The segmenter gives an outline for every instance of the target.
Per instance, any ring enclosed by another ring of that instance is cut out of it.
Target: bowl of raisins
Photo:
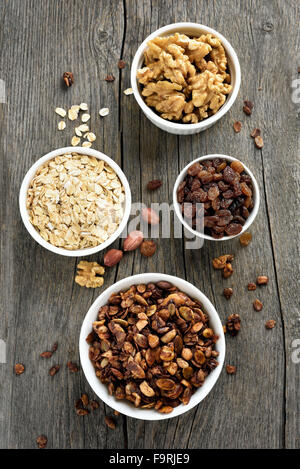
[[[180,173],[175,183],[173,193],[173,202],[176,214],[183,226],[194,235],[208,240],[223,241],[239,236],[248,229],[253,222],[258,212],[260,201],[260,196],[257,182],[251,171],[239,160],[231,156],[219,154],[201,156],[188,164]]]

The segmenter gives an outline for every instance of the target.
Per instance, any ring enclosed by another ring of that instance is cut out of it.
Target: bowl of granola
[[[247,231],[255,219],[259,210],[260,200],[259,186],[252,172],[239,160],[229,155],[217,154],[201,156],[189,163],[179,174],[173,187],[173,203],[176,215],[185,228],[194,236],[214,241],[225,241],[236,237]]]
[[[182,135],[195,134],[208,128],[218,121],[232,106],[238,94],[241,78],[241,72],[238,58],[232,46],[222,35],[212,28],[196,23],[175,23],[162,27],[147,37],[138,49],[133,60],[131,70],[131,84],[135,98],[144,113],[154,125],[170,133]]]
[[[19,197],[19,205],[21,217],[28,232],[41,246],[55,253],[66,256],[75,257],[91,255],[106,248],[118,238],[125,227],[130,214],[131,204],[131,192],[126,176],[118,165],[106,155],[93,149],[80,147],[68,147],[55,150],[43,156],[29,169],[22,182]]]
[[[80,335],[79,346],[81,364],[87,380],[94,391],[107,405],[125,415],[144,420],[158,420],[176,417],[190,410],[204,399],[216,383],[221,372],[225,356],[225,341],[223,328],[217,312],[206,296],[192,284],[180,278],[160,273],[145,273],[122,279],[107,289],[98,297],[90,308],[83,322]]]

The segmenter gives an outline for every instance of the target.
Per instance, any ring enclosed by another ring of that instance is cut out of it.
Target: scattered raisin
[[[243,110],[246,115],[250,115],[252,114],[252,110],[254,105],[253,102],[249,101],[250,100],[245,100],[244,103]]]
[[[258,276],[257,279],[257,284],[260,285],[266,285],[268,283],[269,279],[267,276]]]
[[[223,293],[226,299],[229,300],[233,294],[233,289],[231,288],[224,288]]]
[[[41,449],[46,447],[47,445],[47,441],[48,443],[47,437],[45,435],[41,435],[37,437],[36,442],[39,448],[41,448]]]
[[[257,310],[258,312],[262,310],[263,306],[262,302],[259,299],[255,299],[253,303],[253,306],[256,312]]]
[[[56,342],[55,342],[52,347],[52,351],[53,353],[57,351],[58,347],[58,343]]]
[[[256,147],[259,149],[263,148],[264,144],[263,139],[261,136],[256,136],[254,140],[255,142]]]
[[[261,135],[261,130],[259,128],[255,128],[255,130],[254,128],[250,135],[252,138],[256,138],[256,137]]]
[[[226,365],[226,370],[227,374],[233,375],[231,374],[236,374],[236,368],[237,370],[236,366],[230,365]]]
[[[229,316],[226,323],[226,328],[229,334],[233,336],[235,336],[239,333],[241,326],[241,320],[239,315],[237,314],[233,314]]]
[[[21,375],[25,370],[25,366],[23,364],[19,363],[14,366],[14,370],[16,375]]]
[[[67,363],[67,369],[68,367],[69,371],[74,372],[74,373],[79,371],[78,365],[77,364],[70,361],[68,362]]]
[[[124,69],[126,65],[126,62],[120,59],[118,62],[118,64],[117,64],[119,69]]]
[[[50,368],[49,373],[50,376],[54,376],[59,370],[60,369],[60,365],[54,365],[54,366]]]
[[[149,181],[147,185],[148,190],[155,190],[162,186],[162,181],[160,180],[151,180],[153,181]]]
[[[40,355],[40,357],[45,358],[51,358],[53,354],[53,352],[51,351],[44,351],[46,352],[42,352]]]
[[[100,405],[99,402],[95,400],[91,400],[90,402],[90,406],[92,410],[94,410],[98,409]]]
[[[110,82],[116,81],[115,80],[115,78],[113,74],[110,74],[106,76],[105,81]]]
[[[265,323],[265,327],[268,329],[273,329],[276,325],[276,321],[274,320],[269,320]]]
[[[68,88],[69,87],[72,86],[74,82],[74,78],[73,73],[69,72],[65,72],[63,75],[63,78],[64,82]]]
[[[242,123],[240,121],[236,121],[235,123],[234,121],[233,127],[235,132],[238,133],[240,132],[242,127]]]
[[[249,245],[252,239],[252,234],[249,232],[245,232],[240,236],[239,240],[241,245],[244,246],[244,247]]]
[[[252,291],[256,290],[256,284],[254,283],[248,283],[248,286],[247,287],[249,291]]]
[[[106,416],[105,417],[105,422],[108,427],[113,430],[116,428],[116,424],[114,419],[112,417]]]

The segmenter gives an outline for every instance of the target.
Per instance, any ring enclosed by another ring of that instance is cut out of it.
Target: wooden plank
[[[3,305],[4,322],[3,332],[8,341],[8,364],[1,368],[1,388],[5,391],[6,401],[1,400],[4,414],[1,435],[4,447],[35,448],[35,438],[42,433],[48,435],[49,447],[105,447],[124,445],[122,425],[114,433],[105,426],[104,414],[110,410],[103,407],[88,417],[80,418],[75,414],[74,403],[84,390],[92,397],[92,393],[81,373],[72,375],[66,369],[67,360],[79,362],[78,337],[83,318],[98,292],[83,289],[73,283],[76,259],[59,257],[41,248],[29,237],[18,215],[18,190],[25,172],[38,157],[55,148],[69,145],[72,135],[73,122],[60,134],[56,129],[58,119],[54,112],[56,105],[65,107],[84,101],[91,105],[91,124],[98,137],[94,147],[110,155],[119,163],[121,158],[118,134],[118,73],[117,63],[122,46],[123,30],[123,3],[119,1],[108,2],[54,1],[40,2],[39,9],[32,0],[6,2],[4,27],[7,34],[1,57],[1,70],[7,82],[8,103],[5,112],[5,120],[9,123],[7,132],[2,134],[6,184],[2,188],[4,197],[11,202],[5,214],[6,232],[3,237],[2,265],[6,266]],[[44,362],[38,355],[57,340],[60,346],[53,359]],[[61,85],[61,75],[66,70],[73,71],[75,79],[75,85],[66,91]],[[21,377],[12,376],[13,363],[23,361],[27,370]],[[61,371],[51,379],[47,373],[52,363],[61,363]],[[103,120],[98,115],[98,110],[105,105],[111,109],[110,115]],[[104,79],[107,73],[113,73],[117,78],[115,83],[106,83]],[[114,282],[114,271],[107,273],[107,284]],[[12,57],[17,71],[12,72]],[[92,259],[102,260],[101,253]]]

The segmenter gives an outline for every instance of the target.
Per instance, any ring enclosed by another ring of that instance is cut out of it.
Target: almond
[[[120,250],[115,249],[111,249],[105,254],[104,259],[104,265],[110,267],[115,265],[119,263],[123,256],[123,252]]]
[[[145,206],[142,211],[142,217],[145,222],[151,225],[158,225],[159,223],[159,217],[157,213],[151,208],[146,208]]]
[[[135,231],[130,232],[124,242],[123,246],[123,250],[126,251],[131,251],[137,249],[141,244],[144,238],[144,236],[142,232],[137,230]]]

